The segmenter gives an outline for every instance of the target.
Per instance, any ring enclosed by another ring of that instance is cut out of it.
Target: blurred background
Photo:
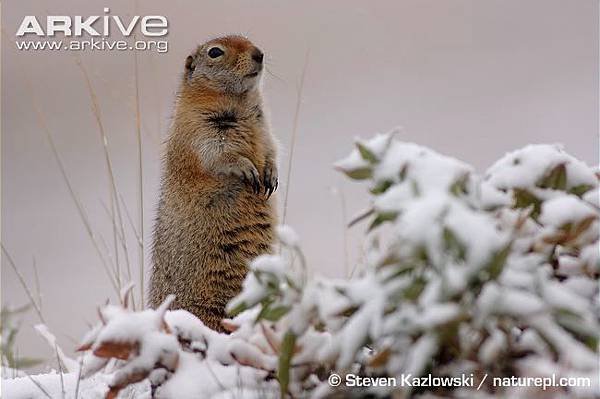
[[[114,303],[117,298],[50,146],[45,130],[50,133],[72,189],[85,211],[86,218],[104,259],[114,271],[117,263],[125,280],[127,259],[139,299],[139,265],[140,187],[136,113],[135,57],[132,51],[16,51],[14,34],[25,15],[36,15],[44,22],[46,15],[103,15],[103,7],[110,7],[110,15],[165,15],[169,22],[168,53],[137,52],[137,70],[142,150],[144,265],[149,270],[149,250],[159,182],[161,153],[184,60],[196,45],[214,36],[231,33],[245,34],[266,52],[268,73],[263,78],[266,102],[270,112],[273,131],[281,145],[279,202],[282,209],[285,191],[289,188],[286,221],[298,232],[312,271],[328,276],[346,276],[361,257],[362,224],[346,230],[346,222],[369,205],[366,187],[346,179],[330,166],[352,149],[353,139],[403,126],[402,139],[425,145],[470,163],[481,172],[506,152],[531,143],[564,143],[567,151],[590,164],[598,164],[598,2],[594,0],[462,0],[362,1],[358,0],[306,1],[170,1],[146,0],[137,3],[112,0],[82,2],[75,0],[7,0],[2,3],[2,242],[35,297],[40,293],[42,316],[66,352],[71,353],[90,324],[97,322],[96,307],[108,298]],[[111,209],[111,185],[103,146],[84,71],[96,96],[119,197],[127,249],[125,253],[119,224],[115,241]],[[53,353],[32,328],[40,318],[31,310],[24,316],[16,347],[20,356],[51,358]],[[2,305],[20,306],[30,302],[5,254],[2,255]],[[297,124],[297,133],[289,182],[287,177],[294,120],[303,70],[305,75]]]

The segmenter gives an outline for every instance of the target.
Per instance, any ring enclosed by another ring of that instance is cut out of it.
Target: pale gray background
[[[403,138],[460,158],[483,170],[507,151],[529,143],[563,142],[569,152],[594,165],[598,160],[598,1],[590,0],[341,1],[150,1],[139,2],[138,15],[161,14],[169,17],[169,53],[139,53],[144,153],[145,232],[148,245],[156,201],[161,143],[168,126],[175,90],[186,55],[200,42],[217,34],[237,32],[246,34],[267,52],[269,69],[281,79],[265,76],[264,88],[274,132],[281,142],[281,202],[286,183],[290,185],[288,222],[299,232],[312,269],[328,276],[344,276],[344,218],[335,188],[344,192],[349,218],[368,204],[364,186],[348,181],[330,168],[332,163],[349,152],[354,136],[367,136],[400,125],[404,127]],[[14,52],[14,33],[24,15],[102,15],[103,6],[110,6],[112,15],[132,16],[134,3],[121,1],[53,1],[9,0],[2,3],[2,239],[29,284],[33,286],[32,258],[36,259],[39,270],[44,313],[50,328],[69,352],[86,329],[86,322],[96,322],[95,307],[109,297],[115,299],[64,183],[33,109],[26,82],[33,84],[35,98],[56,141],[75,188],[91,218],[94,229],[112,248],[111,225],[102,204],[108,201],[108,182],[98,133],[85,84],[74,53]],[[99,98],[118,185],[133,216],[137,220],[137,167],[133,93],[133,52],[86,52],[79,55],[88,70]],[[291,182],[285,180],[297,89],[306,52],[310,51]],[[25,318],[18,348],[22,355],[52,355],[30,327],[36,320],[32,312]],[[2,301],[16,306],[26,302],[26,296],[2,257]],[[348,232],[350,261],[360,258],[359,239],[363,225]],[[131,251],[132,264],[137,265],[137,251]],[[129,229],[130,247],[135,245]]]

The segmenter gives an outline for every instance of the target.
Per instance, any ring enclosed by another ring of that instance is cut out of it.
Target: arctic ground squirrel
[[[186,59],[164,157],[160,196],[153,238],[152,271],[149,287],[149,306],[156,307],[170,294],[177,296],[171,307],[190,311],[212,329],[222,331],[221,320],[226,317],[225,306],[240,291],[251,259],[271,251],[276,221],[275,191],[278,185],[275,144],[264,115],[260,85],[264,55],[262,51],[242,36],[224,36],[201,45]]]

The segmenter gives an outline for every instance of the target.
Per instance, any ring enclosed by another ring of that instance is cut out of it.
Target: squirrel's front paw
[[[238,178],[249,185],[252,189],[255,194],[259,194],[260,190],[260,179],[258,170],[250,160],[246,159],[239,162],[234,165],[231,165],[227,170],[229,174]]]
[[[267,162],[264,168],[263,177],[264,193],[268,199],[277,188],[278,186],[278,172],[277,168],[275,164],[271,162]]]

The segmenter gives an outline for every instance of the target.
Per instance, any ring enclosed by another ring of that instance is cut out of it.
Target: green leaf
[[[410,183],[412,191],[415,196],[419,196],[421,195],[421,191],[418,184],[415,180],[411,180]]]
[[[270,273],[269,272],[267,278],[266,282],[266,286],[268,294],[272,294],[278,292],[280,283],[278,279],[274,274]]]
[[[466,260],[466,254],[467,250],[465,245],[457,238],[453,231],[448,228],[449,227],[444,227],[443,232],[443,237],[445,249],[456,259],[462,260]]]
[[[343,170],[344,173],[349,177],[356,180],[361,180],[368,179],[372,177],[372,168],[368,166],[367,167],[363,167],[355,169],[349,170]]]
[[[406,177],[408,169],[408,164],[404,164],[401,169],[399,175],[400,181],[403,181]]]
[[[451,193],[456,196],[460,196],[466,194],[468,194],[467,185],[468,180],[470,175],[466,174],[457,179],[452,185],[451,184],[450,191]]]
[[[512,191],[514,191],[514,208],[527,208],[533,205],[533,210],[531,216],[535,219],[538,217],[541,211],[541,205],[542,201],[534,195],[525,189],[516,188]]]
[[[297,285],[289,276],[285,276],[285,281],[288,286],[293,289],[297,291],[301,290],[300,289]]]
[[[296,339],[296,335],[292,331],[288,330],[284,336],[280,349],[278,369],[277,376],[280,386],[281,398],[284,398],[288,389],[290,378],[290,368],[292,356],[293,356]]]
[[[373,195],[378,195],[383,193],[389,189],[393,184],[393,182],[388,180],[383,181],[379,182],[370,190]]]
[[[537,186],[543,188],[547,188],[559,190],[565,190],[567,185],[567,177],[566,168],[565,164],[559,164],[552,169],[549,173],[537,182]]]
[[[248,308],[247,304],[245,302],[241,302],[232,309],[228,311],[228,313],[229,315],[234,317]]]
[[[588,337],[584,339],[584,344],[589,348],[594,351],[597,350],[600,341],[598,337]]]
[[[260,311],[256,317],[255,322],[257,322],[264,318],[264,313],[269,311],[269,308],[273,301],[273,299],[269,298],[267,298],[262,301],[261,306],[262,306]]]
[[[280,305],[271,307],[271,305],[263,307],[256,320],[263,319],[270,321],[277,321],[283,316],[288,313],[291,307]]]
[[[359,142],[356,142],[356,145],[360,153],[362,158],[372,164],[376,163],[378,160],[374,153],[368,148],[363,144]]]
[[[384,279],[384,283],[386,283],[402,275],[406,274],[415,270],[418,266],[415,262],[408,262],[406,261],[399,264],[395,264],[396,268],[392,271],[394,272],[388,276]]]
[[[403,294],[406,299],[411,300],[416,300],[424,289],[426,284],[426,281],[421,277],[417,277],[410,286],[409,286],[404,290]]]
[[[569,193],[573,194],[579,197],[583,196],[583,194],[584,194],[593,188],[593,186],[586,184],[582,184],[572,187],[569,191]]]
[[[380,225],[388,221],[392,221],[396,219],[398,213],[394,212],[381,212],[377,214],[375,218],[369,227],[368,231],[371,231]]]
[[[495,279],[499,276],[503,269],[511,250],[511,242],[508,245],[495,253],[492,257],[490,261],[485,268],[488,271],[490,279]]]

